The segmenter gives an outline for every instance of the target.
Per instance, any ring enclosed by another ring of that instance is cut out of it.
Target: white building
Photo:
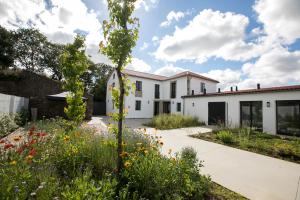
[[[126,74],[131,82],[136,84],[136,90],[125,97],[125,107],[128,111],[127,118],[151,118],[155,115],[162,113],[179,113],[185,115],[195,116],[209,125],[220,124],[225,124],[232,127],[243,126],[250,126],[263,131],[273,134],[300,135],[300,85],[280,87],[264,88],[260,88],[259,83],[257,89],[245,90],[239,90],[235,88],[230,91],[225,92],[217,91],[217,81],[192,72],[184,72],[168,77],[128,70],[124,70],[124,74]],[[106,107],[107,113],[114,111],[111,96],[111,91],[108,89]],[[118,86],[118,79],[114,71],[108,81],[108,88],[114,86]]]

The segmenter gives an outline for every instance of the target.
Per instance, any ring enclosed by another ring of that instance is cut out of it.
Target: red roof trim
[[[149,79],[162,81],[167,80],[169,80],[186,76],[190,76],[203,79],[205,80],[214,82],[219,83],[218,81],[201,75],[199,74],[194,73],[189,71],[182,72],[174,75],[170,77],[169,77],[158,75],[153,74],[149,73],[142,72],[131,70],[126,69],[122,72],[125,74],[130,75],[128,76],[132,76]]]
[[[228,91],[217,93],[219,92],[214,93],[200,94],[194,95],[190,95],[182,96],[182,98],[202,97],[218,96],[235,95],[251,94],[256,93],[262,93],[273,92],[290,91],[300,91],[300,85],[293,85],[291,86],[287,86],[273,87],[257,89],[251,89],[235,91]]]

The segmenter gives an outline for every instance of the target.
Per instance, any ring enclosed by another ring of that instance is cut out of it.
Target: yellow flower
[[[124,167],[127,168],[131,166],[131,163],[128,161],[127,160],[124,164]]]
[[[14,160],[10,162],[10,165],[16,165],[17,162]]]
[[[141,143],[136,143],[137,146],[141,146],[143,144]]]
[[[126,152],[123,152],[119,155],[123,158],[128,156],[128,153]]]
[[[147,154],[148,154],[148,150],[144,150],[144,153]]]
[[[70,136],[64,136],[64,141],[66,142],[70,140]]]
[[[143,130],[145,133],[147,131],[145,127]]]

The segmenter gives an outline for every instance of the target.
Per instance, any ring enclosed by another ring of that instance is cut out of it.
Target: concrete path
[[[211,176],[212,180],[226,187],[231,190],[241,194],[249,199],[260,200],[300,200],[300,190],[299,186],[300,176],[300,165],[293,163],[253,153],[198,139],[189,137],[188,135],[212,131],[208,128],[196,127],[194,128],[186,128],[162,131],[155,131],[151,128],[147,128],[147,133],[161,136],[164,143],[162,151],[166,155],[171,148],[173,152],[180,152],[183,147],[192,147],[197,151],[197,155],[199,159],[204,161],[204,166],[201,172]],[[137,128],[144,127],[136,120],[127,120],[126,123],[130,128]],[[101,120],[105,125],[105,120]],[[138,119],[141,121],[147,121],[145,120]],[[299,190],[297,195],[296,197],[297,190]]]

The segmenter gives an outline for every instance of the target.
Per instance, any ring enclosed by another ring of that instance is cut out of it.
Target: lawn
[[[205,123],[199,121],[198,118],[189,116],[185,116],[177,114],[162,114],[152,118],[150,122],[143,125],[163,130],[174,129],[178,128],[189,127],[193,127],[198,126],[205,125]]]
[[[260,132],[252,131],[249,129],[244,128],[242,129],[230,129],[215,131],[210,133],[206,133],[202,134],[192,135],[192,137],[202,139],[204,140],[222,144],[233,147],[253,152],[273,157],[293,162],[300,163],[300,138],[292,137],[285,137],[277,135],[272,135]]]

